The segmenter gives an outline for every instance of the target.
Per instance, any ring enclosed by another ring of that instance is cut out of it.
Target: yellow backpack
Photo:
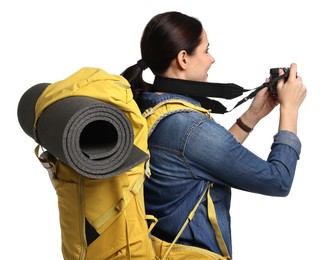
[[[156,259],[217,259],[221,260],[230,259],[215,218],[211,220],[216,228],[216,237],[221,248],[225,248],[224,257],[203,249],[176,244],[178,237],[194,215],[196,208],[193,209],[173,243],[168,243],[150,235],[150,231],[158,220],[153,216],[146,215],[144,206],[143,183],[150,176],[149,163],[149,153],[147,141],[149,132],[148,126],[153,129],[162,118],[172,112],[193,109],[208,114],[205,110],[185,102],[172,101],[168,104],[164,103],[142,114],[134,100],[129,83],[122,76],[112,75],[98,68],[83,68],[67,78],[52,84],[38,84],[26,91],[19,102],[18,111],[18,119],[23,130],[38,143],[35,149],[35,154],[48,171],[58,197],[63,257],[68,260],[99,259],[141,259],[145,260]],[[209,202],[209,185],[198,202],[207,194]],[[212,207],[209,215],[216,215]],[[148,227],[148,219],[154,224]],[[209,204],[213,204],[211,199]]]

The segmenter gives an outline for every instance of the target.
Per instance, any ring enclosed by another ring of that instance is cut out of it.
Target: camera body
[[[282,68],[271,68],[270,71],[270,78],[269,76],[270,84],[268,85],[268,89],[271,94],[277,94],[277,81],[273,82],[271,81],[275,79],[279,76],[279,69],[282,69],[284,72],[284,81],[286,82],[289,76],[290,72],[290,68],[284,67],[280,67]]]

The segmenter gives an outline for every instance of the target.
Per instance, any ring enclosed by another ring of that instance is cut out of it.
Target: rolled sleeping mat
[[[33,127],[35,119],[35,106],[38,99],[43,92],[50,83],[41,83],[32,87],[25,92],[20,99],[19,103],[18,104],[18,112],[17,110],[18,120],[21,127],[27,135],[34,139],[34,129]]]
[[[25,92],[19,102],[18,109],[18,120],[25,133],[31,137],[53,155],[76,171],[80,174],[92,178],[108,178],[122,173],[134,167],[148,159],[148,155],[133,144],[134,138],[132,124],[122,111],[114,105],[89,97],[81,96],[73,96],[61,99],[48,106],[41,114],[34,130],[35,112],[35,107],[37,100],[48,84],[44,83],[34,86]]]

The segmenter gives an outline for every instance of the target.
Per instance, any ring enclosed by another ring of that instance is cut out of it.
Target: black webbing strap
[[[254,89],[254,91],[249,94],[249,95],[245,97],[236,104],[232,110],[226,112],[230,112],[231,111],[248,100],[253,98],[260,90],[266,87],[269,88],[271,85],[276,84],[277,81],[288,75],[284,74],[281,74],[283,75],[279,75],[279,76],[272,79],[268,82],[263,83],[262,85]]]
[[[216,97],[228,99],[232,99],[241,95],[246,91],[249,91],[233,83],[222,83],[202,82],[186,80],[172,78],[168,78],[156,76],[152,87],[152,91],[157,92],[166,92],[179,94],[183,95],[205,97]]]
[[[189,96],[201,103],[202,107],[209,109],[213,113],[223,114],[231,111],[248,100],[252,98],[262,89],[276,83],[280,79],[284,78],[287,75],[284,74],[272,79],[268,82],[266,82],[260,86],[254,89],[245,89],[242,87],[233,83],[221,83],[203,82],[186,80],[156,76],[152,85],[150,91],[155,92],[164,92],[184,95]],[[231,110],[227,110],[227,109],[223,104],[216,100],[208,98],[212,97],[228,99],[233,99],[240,96],[246,91],[253,91],[249,95],[245,97],[236,104]]]

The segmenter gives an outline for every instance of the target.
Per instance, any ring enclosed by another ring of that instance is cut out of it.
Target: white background
[[[140,58],[140,38],[144,27],[151,17],[163,11],[177,10],[199,18],[206,29],[211,47],[210,51],[216,60],[209,73],[209,80],[216,82],[234,82],[246,88],[254,88],[263,83],[271,67],[289,66],[292,61],[298,64],[298,71],[308,89],[308,95],[300,110],[298,134],[303,144],[301,158],[298,163],[295,180],[290,195],[285,198],[275,198],[233,190],[232,208],[233,256],[234,260],[313,259],[324,259],[325,225],[324,210],[325,186],[324,179],[324,104],[325,88],[323,78],[325,12],[320,0],[227,1],[211,0],[121,0],[117,1],[101,0],[83,1],[12,0],[0,2],[0,26],[1,124],[1,187],[0,191],[1,254],[3,259],[40,259],[55,260],[62,259],[59,220],[56,194],[44,170],[33,153],[35,142],[22,131],[17,119],[17,108],[20,97],[29,87],[42,82],[54,82],[65,78],[84,66],[98,67],[117,75]],[[278,118],[278,108],[260,123],[245,143],[247,147],[263,158],[267,157],[273,137],[277,130]],[[250,103],[248,103],[225,115],[218,115],[214,118],[228,128]],[[230,110],[235,101],[225,103]],[[146,77],[151,78],[149,71]]]

